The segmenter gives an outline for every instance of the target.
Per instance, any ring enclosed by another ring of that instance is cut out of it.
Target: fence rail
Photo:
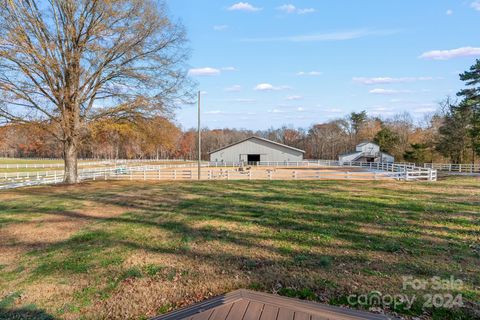
[[[433,169],[440,171],[448,172],[461,173],[480,173],[480,164],[450,164],[430,163],[425,163],[423,167]]]
[[[307,167],[353,167],[384,172],[395,172],[401,174],[402,179],[409,181],[416,180],[437,181],[437,172],[435,169],[419,167],[412,163],[389,163],[367,162],[357,162],[351,161],[347,162],[343,162],[331,160],[303,160],[305,161],[291,162],[255,162],[247,165],[249,165],[260,167]],[[239,167],[244,166],[247,164],[240,162],[210,162],[210,167]]]
[[[78,161],[78,167],[100,166],[112,166],[124,164],[143,163],[174,162],[195,163],[190,161],[169,159],[157,159],[153,160],[147,159],[140,159],[132,160],[119,159],[115,160],[104,160]],[[0,164],[0,169],[35,169],[58,168],[63,168],[65,163],[8,163],[6,164]]]
[[[314,161],[288,162],[259,162],[254,164],[252,170],[245,169],[245,163],[202,163],[202,180],[304,180],[337,179],[377,180],[392,179],[410,181],[418,180],[437,181],[437,173],[436,169],[418,167],[412,164],[386,163],[342,162],[326,160]],[[139,166],[117,165],[113,167],[84,168],[79,170],[79,177],[80,181],[95,180],[192,180],[197,179],[196,164],[192,163],[180,164],[147,165]],[[47,184],[55,184],[63,181],[64,170],[57,170],[53,171],[4,173],[0,174],[0,189],[14,188],[18,187]],[[314,170],[322,167],[346,167],[367,169],[361,172],[329,171]],[[306,167],[313,170],[295,170]]]

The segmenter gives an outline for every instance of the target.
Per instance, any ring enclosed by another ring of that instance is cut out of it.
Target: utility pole
[[[198,94],[198,180],[201,180],[201,91],[199,91]]]

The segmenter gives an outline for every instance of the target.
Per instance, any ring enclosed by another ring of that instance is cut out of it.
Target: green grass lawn
[[[63,160],[41,160],[19,159],[12,159],[0,158],[0,165],[17,165],[31,164],[29,165],[37,164],[35,165],[48,164],[62,164],[62,166],[49,167],[41,168],[43,167],[33,168],[15,168],[17,167],[9,168],[0,168],[0,178],[2,177],[1,173],[13,173],[40,172],[51,171],[55,170],[59,171],[63,170]],[[183,165],[191,163],[191,161],[180,161],[162,161],[134,162],[130,162],[127,164],[131,166],[150,165]],[[79,163],[94,163],[87,165],[81,165],[78,169],[98,168],[102,168],[106,166],[103,164],[95,164],[96,160],[79,160]],[[120,163],[119,165],[125,165]]]
[[[46,163],[44,164],[50,163],[48,164],[56,163],[60,163],[64,162],[60,159],[58,160],[41,160],[37,159],[19,158],[0,158],[0,164],[31,164]]]
[[[359,181],[283,181],[135,182],[93,182],[71,187],[62,186],[29,188],[0,192],[0,319],[33,315],[40,319],[141,319],[178,308],[239,288],[246,288],[345,306],[349,294],[367,294],[375,290],[388,294],[416,294],[419,298],[409,311],[400,305],[394,310],[408,316],[422,315],[423,295],[437,291],[402,289],[402,275],[426,280],[434,277],[462,279],[464,285],[448,293],[462,295],[466,307],[461,309],[426,308],[427,316],[436,319],[475,319],[471,312],[480,312],[480,180],[472,178],[452,178],[434,183],[371,182]]]

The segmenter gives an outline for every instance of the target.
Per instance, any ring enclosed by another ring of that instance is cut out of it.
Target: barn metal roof
[[[293,150],[304,153],[306,151],[299,149],[286,145],[273,141],[263,138],[255,136],[253,136],[251,137],[247,138],[229,145],[223,147],[219,149],[209,152],[209,154],[210,154],[229,148],[233,146],[249,140],[254,139],[260,140],[268,143],[280,146]]]
[[[375,143],[370,141],[365,141],[361,143],[356,146],[359,147],[369,144],[373,144],[377,146],[379,145]]]
[[[178,320],[182,319],[189,320],[296,320],[383,320],[393,319],[386,316],[349,309],[330,306],[323,304],[316,303],[246,290],[238,290],[212,299],[185,309],[178,310],[165,315],[154,318],[151,320]]]

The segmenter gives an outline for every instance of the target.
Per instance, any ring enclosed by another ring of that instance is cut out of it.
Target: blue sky
[[[192,53],[190,74],[198,83],[203,93],[203,125],[212,128],[226,128],[266,129],[283,125],[303,127],[344,116],[353,111],[366,110],[372,116],[388,117],[406,110],[418,119],[435,110],[439,102],[448,95],[454,95],[462,85],[457,76],[473,64],[476,58],[480,58],[480,0],[308,0],[277,1],[167,0],[171,14],[185,24],[191,44]],[[196,106],[182,106],[177,113],[177,120],[185,128],[195,127],[196,121]]]

